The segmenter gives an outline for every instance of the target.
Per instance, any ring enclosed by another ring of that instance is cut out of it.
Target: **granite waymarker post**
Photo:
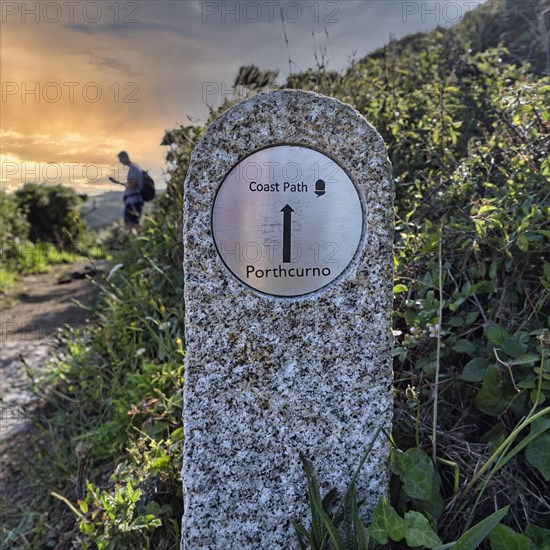
[[[390,328],[392,291],[393,193],[390,166],[381,136],[355,109],[334,99],[299,91],[285,90],[257,96],[232,108],[212,125],[193,153],[185,185],[184,256],[186,322],[186,365],[184,403],[185,453],[183,471],[184,507],[182,546],[187,549],[287,549],[297,547],[292,521],[307,523],[308,513],[305,475],[299,457],[300,452],[309,458],[325,492],[333,486],[342,494],[378,426],[391,431],[392,338]],[[364,513],[368,517],[387,487],[388,441],[379,437],[357,481],[359,500],[365,500]]]

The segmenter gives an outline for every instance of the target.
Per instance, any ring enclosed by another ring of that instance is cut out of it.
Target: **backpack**
[[[143,184],[140,192],[142,198],[144,202],[151,201],[155,196],[155,186],[154,181],[146,170],[142,170]]]

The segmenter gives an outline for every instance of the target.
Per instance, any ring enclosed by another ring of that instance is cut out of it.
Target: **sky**
[[[0,39],[0,188],[11,192],[26,182],[63,183],[90,195],[121,189],[106,178],[125,179],[123,167],[117,163],[116,154],[123,149],[144,169],[148,169],[160,188],[164,187],[166,147],[159,145],[166,129],[206,121],[210,107],[217,108],[225,98],[240,98],[243,91],[232,87],[240,66],[254,64],[262,69],[278,70],[277,83],[284,83],[290,71],[299,72],[316,65],[316,58],[324,54],[330,70],[344,71],[352,59],[359,59],[391,40],[417,31],[455,24],[482,0],[460,1],[352,0],[327,1],[247,0],[236,1],[168,0],[126,1],[33,1],[19,2],[3,0],[1,6]]]

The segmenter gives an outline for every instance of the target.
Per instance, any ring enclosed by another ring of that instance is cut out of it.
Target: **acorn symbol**
[[[315,185],[315,194],[319,197],[320,197],[325,194],[325,181],[320,179],[317,181]]]

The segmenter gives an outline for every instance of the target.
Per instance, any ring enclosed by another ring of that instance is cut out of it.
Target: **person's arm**
[[[122,182],[119,181],[112,177],[107,178],[112,182],[116,184],[122,185],[122,186],[126,187],[126,183]]]
[[[112,177],[107,178],[112,182],[123,186],[131,189],[135,188],[137,184],[137,180],[132,178],[133,179],[128,179],[126,183],[122,182],[119,181]]]

